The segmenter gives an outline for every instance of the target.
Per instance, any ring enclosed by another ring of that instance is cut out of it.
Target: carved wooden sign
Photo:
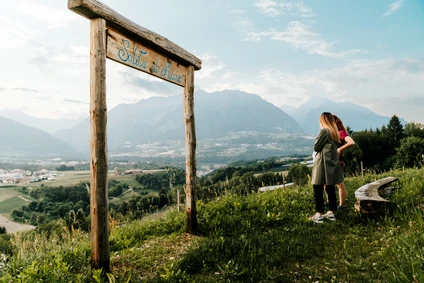
[[[106,125],[107,124],[106,89],[106,58],[110,59],[180,86],[184,87],[184,113],[186,137],[186,199],[187,229],[189,233],[196,233],[198,228],[196,213],[196,139],[194,113],[194,70],[201,70],[201,60],[165,38],[127,19],[97,0],[68,0],[68,8],[90,20],[90,130],[91,134],[90,143],[90,203],[92,251],[91,258],[91,265],[93,269],[102,269],[106,272],[110,272],[110,258],[108,212],[108,161]]]
[[[107,58],[152,75],[178,85],[184,87],[186,82],[186,67],[179,64],[172,60],[165,57],[141,44],[130,39],[109,27],[107,30]]]

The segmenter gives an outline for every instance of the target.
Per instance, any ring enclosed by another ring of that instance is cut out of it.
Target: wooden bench
[[[363,214],[372,214],[383,210],[390,201],[387,200],[381,197],[378,192],[382,189],[386,187],[393,182],[399,179],[395,177],[388,177],[369,183],[359,188],[355,191],[356,202],[355,205],[355,209],[359,212]]]

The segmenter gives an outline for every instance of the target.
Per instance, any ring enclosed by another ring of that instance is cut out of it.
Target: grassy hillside
[[[0,214],[4,215],[10,219],[12,219],[11,214],[14,209],[18,209],[27,204],[31,201],[35,200],[34,199],[27,195],[23,194],[17,190],[12,186],[3,186],[1,187],[0,188]]]
[[[112,272],[110,281],[121,282],[424,282],[424,224],[423,220],[424,198],[424,170],[393,171],[382,175],[370,175],[346,179],[346,185],[348,193],[347,210],[336,214],[337,221],[314,224],[307,220],[307,216],[313,213],[313,194],[311,186],[293,188],[246,196],[227,195],[208,203],[198,202],[198,217],[201,234],[196,236],[185,234],[185,213],[170,209],[135,222],[128,222],[124,219],[111,219],[111,232],[110,236]],[[14,239],[13,255],[0,258],[0,282],[73,282],[98,282],[98,272],[90,273],[90,242],[89,235],[76,231],[70,236],[58,221],[56,233],[39,235],[35,231],[16,235]],[[388,197],[393,203],[385,215],[366,217],[358,215],[353,208],[355,190],[364,184],[388,176],[400,177],[395,192]]]
[[[17,184],[16,187],[39,187],[43,185],[46,186],[71,186],[76,185],[82,182],[90,182],[90,170],[84,171],[63,171],[58,173],[63,174],[63,176],[58,176],[56,179],[47,181],[30,183],[31,184]],[[139,186],[135,179],[135,175],[118,175],[115,170],[108,170],[108,178],[119,181],[133,187],[134,186]]]

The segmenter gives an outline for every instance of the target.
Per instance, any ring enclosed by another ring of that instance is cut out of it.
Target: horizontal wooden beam
[[[133,39],[134,40],[143,42],[144,45],[153,49],[157,52],[168,58],[175,60],[178,63],[185,66],[194,66],[194,70],[201,70],[201,60],[166,38],[147,29],[127,19],[106,5],[96,0],[68,0],[68,8],[73,11],[89,19],[98,18],[104,18],[106,21],[106,26],[112,28]]]

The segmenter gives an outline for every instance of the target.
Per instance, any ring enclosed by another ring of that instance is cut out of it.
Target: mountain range
[[[81,122],[85,118],[65,119],[66,118],[60,119],[54,119],[40,118],[29,115],[20,110],[14,109],[12,110],[6,110],[0,111],[0,116],[18,122],[27,126],[37,128],[46,132],[52,134],[60,130],[65,129],[71,128]]]
[[[209,93],[197,89],[195,96],[195,117],[198,152],[200,158],[225,156],[257,158],[275,155],[298,154],[309,153],[314,138],[319,129],[319,115],[326,111],[335,113],[354,131],[379,127],[388,123],[391,117],[383,117],[362,106],[347,102],[338,103],[325,98],[313,97],[298,108],[283,106],[279,108],[256,95],[240,91],[228,90]],[[108,111],[107,131],[109,153],[118,155],[137,156],[184,156],[185,144],[183,95],[166,97],[152,97],[133,104],[121,104]],[[88,157],[89,149],[89,117],[82,119],[40,119],[29,116],[20,111],[8,112],[2,111],[0,116],[14,117],[15,121],[1,117],[0,125],[6,138],[0,142],[0,155],[15,154],[41,155],[58,154],[69,155],[81,153]],[[52,131],[53,135],[45,132]]]
[[[319,117],[324,112],[330,112],[337,115],[343,122],[346,127],[348,127],[354,131],[359,131],[367,129],[373,129],[380,128],[384,125],[387,125],[391,117],[382,116],[372,111],[365,107],[349,102],[335,102],[329,99],[321,97],[312,97],[305,103],[296,108],[289,106],[282,106],[281,109],[291,115],[300,125],[306,134],[316,135],[319,131]],[[400,118],[402,125],[407,123],[404,119]]]
[[[195,118],[197,139],[215,139],[227,136],[231,133],[239,132],[274,133],[302,134],[303,130],[295,120],[277,107],[256,95],[238,91],[225,91],[210,93],[199,90],[195,96]],[[157,142],[171,140],[185,140],[183,96],[173,96],[171,97],[153,97],[141,100],[134,104],[122,104],[108,111],[108,145],[110,151],[118,151],[129,144],[137,144]],[[62,130],[55,133],[56,137],[71,144],[77,150],[81,152],[87,152],[89,148],[87,144],[89,136],[89,117],[70,129]]]
[[[50,158],[59,157],[78,157],[80,154],[76,152],[72,146],[61,140],[39,129],[27,126],[12,120],[6,118],[0,117],[0,128],[2,133],[2,137],[0,140],[0,156],[5,157],[18,157],[22,158],[29,157],[46,157]]]

